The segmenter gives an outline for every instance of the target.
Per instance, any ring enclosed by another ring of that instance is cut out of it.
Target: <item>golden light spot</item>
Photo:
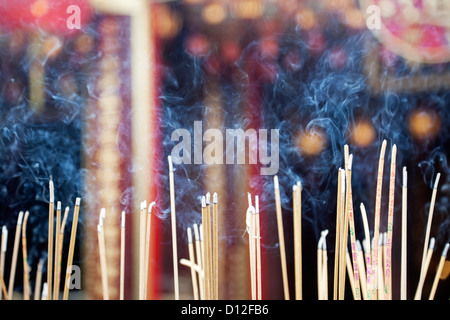
[[[373,125],[370,121],[366,120],[357,121],[353,126],[350,131],[350,138],[353,144],[357,145],[361,147],[366,147],[373,143],[375,139],[375,133],[376,135],[375,129]]]
[[[327,137],[325,133],[322,129],[318,128],[314,128],[306,131],[300,131],[295,135],[294,140],[294,144],[303,155],[317,155],[322,152],[325,148],[327,144]]]
[[[85,34],[83,34],[77,38],[75,45],[77,49],[80,53],[86,54],[87,53],[93,48],[94,44],[94,39],[92,36]]]
[[[253,19],[257,18],[261,16],[264,8],[263,2],[260,0],[237,0],[239,1],[235,1],[233,6],[236,16],[243,19]]]
[[[44,0],[36,0],[31,6],[31,12],[33,16],[38,17],[44,16],[48,11],[49,10],[49,6],[48,1]]]
[[[423,141],[431,139],[437,136],[440,130],[441,125],[441,121],[436,111],[429,109],[425,109],[421,108],[412,112],[410,116],[408,124],[410,132],[415,139]]]
[[[202,15],[203,19],[208,23],[214,25],[222,23],[226,17],[226,11],[222,4],[218,3],[211,3],[203,8]]]
[[[61,39],[59,37],[55,36],[49,36],[49,37],[45,39],[42,45],[42,51],[45,56],[49,58],[53,58],[57,56],[61,51],[63,47],[63,43]]]
[[[180,31],[181,27],[181,19],[179,15],[175,13],[166,6],[156,6],[154,11],[154,15],[155,31],[160,38],[167,39],[173,38]]]
[[[298,10],[295,17],[297,25],[301,28],[306,30],[310,30],[311,29],[316,25],[316,21],[315,16],[313,10],[312,10],[308,8],[304,8]]]
[[[365,21],[363,16],[360,10],[356,8],[350,7],[346,9],[345,9],[344,13],[345,23],[350,27],[356,29],[360,29],[364,27],[365,25]]]

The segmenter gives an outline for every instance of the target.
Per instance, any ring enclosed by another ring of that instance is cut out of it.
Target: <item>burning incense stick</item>
[[[218,232],[218,196],[216,192],[213,195],[213,259],[214,281],[214,299],[219,301],[219,287],[218,289],[219,283],[219,258],[218,253],[219,255]]]
[[[55,300],[59,300],[60,282],[61,276],[62,254],[64,240],[64,236],[65,226],[66,224],[69,211],[69,207],[67,206],[64,213],[63,219],[61,225],[59,229],[58,246],[58,250],[56,251],[56,255],[55,259],[59,262],[56,264],[55,273],[56,277],[55,278],[55,286],[56,290],[54,293],[54,298]]]
[[[3,225],[2,230],[1,244],[0,255],[0,275],[4,280],[4,274],[5,258],[7,249],[8,231],[7,227]],[[0,290],[0,300],[2,299],[3,291],[4,290]],[[6,289],[5,287],[5,291],[6,293]]]
[[[430,290],[429,300],[434,300],[434,298],[437,288],[442,272],[449,248],[449,243],[447,243],[444,248],[442,252],[441,256],[437,269],[435,277],[433,283],[431,291]]]
[[[204,280],[205,300],[211,300],[210,293],[210,284],[209,277],[210,279],[209,260],[209,250],[206,232],[207,234],[208,221],[207,217],[206,198],[205,196],[202,196],[202,201],[201,205],[202,207],[201,211],[202,215],[202,223],[200,233],[203,246],[202,252],[202,256],[204,275]]]
[[[418,285],[414,299],[415,300],[421,300],[423,287],[426,277],[428,269],[435,247],[435,239],[431,238],[429,243],[429,247],[427,253],[425,265],[423,267],[423,272],[421,273]]]
[[[379,239],[378,245],[379,249],[378,251],[377,278],[378,288],[377,292],[378,300],[385,300],[384,289],[384,280],[383,273],[384,275],[383,256],[383,246],[384,238],[382,233],[381,232]]]
[[[177,242],[177,235],[176,230],[177,232],[176,217],[175,195],[174,182],[174,170],[172,161],[171,156],[168,156],[169,170],[170,197],[171,216],[172,234],[173,271],[174,281],[174,296],[175,300],[179,300],[179,290],[178,269],[178,265]]]
[[[257,300],[262,300],[262,286],[261,265],[261,245],[260,226],[259,205],[259,197],[255,195],[255,216],[256,224],[255,222],[256,236],[256,256],[257,262],[256,260],[257,267],[256,265],[257,281]]]
[[[146,201],[140,202],[140,217],[139,215],[140,220],[139,247],[139,300],[145,300],[145,243],[146,221]]]
[[[187,230],[188,244],[189,260],[192,264],[193,266],[195,263],[194,252],[194,248],[192,236],[192,231],[190,227],[188,227]],[[191,277],[193,290],[193,294],[194,300],[199,300],[199,295],[198,291],[197,278],[195,269],[191,267]]]
[[[341,167],[338,171],[337,192],[337,200],[336,211],[335,244],[335,258],[334,262],[333,293],[333,300],[338,300],[338,286],[339,264],[339,259],[340,239],[341,235],[340,234],[340,213],[341,187],[342,189],[341,182]],[[294,226],[295,229],[295,223]]]
[[[24,216],[22,230],[22,243],[23,271],[23,284],[24,296],[24,300],[30,300],[30,295],[29,274],[29,270],[28,259],[27,248],[26,229],[29,213],[30,212],[26,211]]]
[[[107,267],[106,255],[105,242],[103,227],[104,229],[105,208],[101,208],[99,222],[97,226],[99,253],[100,260],[101,274],[103,294],[103,300],[109,300],[108,276]]]
[[[352,191],[351,182],[351,174],[353,158],[353,154],[349,156],[348,167],[346,173],[346,216],[348,216],[349,230],[350,234],[351,248],[353,267],[354,277],[355,297],[356,301],[361,299],[359,271],[357,260],[356,242],[355,227],[353,209]]]
[[[393,229],[394,203],[395,193],[396,167],[396,160],[397,148],[395,143],[392,148],[391,155],[390,179],[389,192],[388,220],[387,231],[386,251],[385,276],[385,284],[386,288],[385,290],[387,300],[392,300],[392,263]]]
[[[54,236],[53,232],[54,224],[54,186],[52,176],[50,176],[49,187],[49,213],[48,236],[48,243],[47,278],[47,282],[49,290],[48,291],[48,300],[52,300],[52,285],[53,269],[52,271],[53,265],[53,246]]]
[[[293,186],[293,213],[294,215],[293,220],[294,242],[294,254],[295,266],[294,264],[295,272],[295,294],[296,300],[302,300],[302,240],[301,213],[301,196],[302,188],[300,182],[297,182],[297,184]]]
[[[59,262],[58,260],[59,244],[60,229],[61,217],[61,203],[59,200],[57,203],[57,209],[55,232],[55,242],[54,246],[55,250],[54,271],[53,288],[53,292],[52,297],[53,295],[53,300],[58,300],[58,296],[56,296],[57,286],[57,279],[58,275],[57,271]]]
[[[280,252],[282,272],[284,295],[285,300],[289,300],[289,286],[287,270],[286,257],[284,237],[283,223],[282,216],[279,183],[278,178],[275,174],[274,179],[274,187],[276,207],[277,221]]]
[[[46,281],[43,285],[42,293],[41,296],[41,300],[49,300],[48,297],[48,285]]]
[[[212,279],[213,275],[212,262],[212,249],[211,226],[211,203],[210,194],[208,191],[205,198],[206,204],[206,219],[207,220],[203,221],[204,233],[205,257],[204,263],[207,273],[208,277],[206,277],[206,281],[208,281],[208,285],[209,289],[207,294],[208,300],[213,300],[213,283]]]
[[[328,259],[327,254],[326,237],[328,233],[328,230],[324,230],[326,231],[323,231],[322,252],[322,288],[323,300],[328,300]]]
[[[255,210],[253,206],[249,206],[246,213],[246,221],[247,227],[246,225],[248,235],[249,257],[250,272],[251,294],[251,299],[256,301],[256,264],[255,257],[256,259],[255,250],[255,225],[254,227],[255,222],[254,220]]]
[[[75,247],[76,234],[77,230],[78,221],[79,213],[81,198],[76,198],[74,210],[74,214],[72,224],[71,236],[70,240],[66,270],[64,289],[63,299],[68,301],[69,293],[69,282],[72,271],[72,266]]]
[[[363,241],[364,251],[366,259],[366,266],[367,270],[366,275],[366,289],[367,297],[366,295],[367,300],[372,300],[372,284],[371,280],[372,276],[372,265],[371,258],[370,245],[366,245],[370,243],[370,232],[368,222],[367,215],[364,204],[362,203],[361,202],[360,207],[362,217],[365,236],[365,238]]]
[[[339,283],[338,287],[339,293],[339,300],[344,300],[345,294],[345,287],[346,269],[347,242],[348,236],[346,227],[348,224],[345,218],[345,203],[346,185],[345,180],[346,178],[345,169],[340,169],[341,173],[341,187],[339,215],[340,217],[340,224],[339,222],[340,229],[339,234],[340,232],[339,257],[340,255],[339,264]],[[345,161],[348,163],[348,160]]]
[[[202,269],[202,255],[200,239],[199,230],[197,223],[193,225],[194,233],[195,246],[196,254],[196,266],[197,264],[201,271]],[[204,294],[204,283],[203,278],[199,272],[199,277],[200,295],[200,299],[203,300],[205,299]]]
[[[438,173],[436,177],[432,193],[432,196],[429,211],[427,224],[426,229],[425,237],[424,246],[421,265],[420,278],[422,278],[422,273],[424,272],[424,268],[426,261],[427,250],[429,243],[429,239],[431,228],[436,197],[438,184],[439,182],[440,177],[440,173]]]
[[[353,275],[354,275],[352,264],[349,251],[348,252],[348,248],[346,251],[346,267],[350,284],[353,297],[356,301],[355,283]]]
[[[120,271],[119,298],[120,300],[124,300],[124,293],[125,271],[125,234],[126,230],[125,217],[125,211],[122,211],[121,216],[121,223],[120,227],[121,231],[120,260]]]
[[[10,273],[8,292],[8,298],[13,301],[13,295],[15,276],[19,246],[21,231],[23,220],[23,211],[20,211],[19,213],[17,222],[16,227],[15,238],[12,257]]]
[[[407,300],[407,172],[406,167],[403,167],[403,174],[402,197],[402,217],[401,250],[401,269],[400,300]]]
[[[376,194],[375,208],[374,227],[374,246],[372,252],[372,264],[374,267],[378,267],[378,252],[379,230],[380,218],[381,204],[382,188],[383,182],[384,160],[387,141],[383,140],[380,152],[378,167],[377,181]],[[378,271],[375,271],[372,278],[372,297],[376,297],[376,289],[375,291],[378,275]]]
[[[39,261],[37,268],[35,284],[34,296],[34,300],[40,300],[41,289],[42,273],[44,261],[42,258]]]
[[[323,270],[322,263],[323,265],[322,242],[323,240],[322,235],[319,239],[317,249],[317,282],[318,300],[323,300],[323,287],[322,283],[323,279]]]

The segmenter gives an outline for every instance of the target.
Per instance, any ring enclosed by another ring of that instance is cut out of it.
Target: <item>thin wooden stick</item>
[[[384,293],[384,280],[383,273],[384,275],[383,258],[383,249],[384,243],[383,245],[384,239],[382,232],[379,237],[378,247],[379,245],[378,255],[377,274],[378,288],[377,292],[378,300],[385,300]]]
[[[207,300],[206,284],[205,265],[204,261],[205,257],[205,252],[204,243],[203,238],[204,240],[203,224],[200,224],[199,229],[200,248],[201,253],[202,269],[202,275],[201,279],[203,284],[200,286],[203,287],[203,295],[204,293],[203,299],[206,300]]]
[[[328,230],[324,231],[322,246],[322,288],[323,300],[328,300],[328,258],[327,254],[326,237],[327,233],[328,235]]]
[[[350,155],[347,169],[346,174],[347,181],[346,182],[346,216],[348,216],[349,231],[350,233],[351,248],[353,267],[354,276],[355,296],[355,300],[361,300],[360,283],[359,274],[360,274],[357,261],[356,238],[355,232],[356,233],[354,220],[353,207],[352,191],[351,180],[352,165],[353,159],[353,155]]]
[[[125,211],[122,211],[121,216],[121,222],[120,229],[121,233],[120,258],[120,281],[119,294],[119,298],[120,300],[124,300],[124,295],[125,273],[125,248],[126,218]]]
[[[319,239],[317,249],[317,282],[318,300],[323,300],[323,287],[322,283],[323,279],[323,269],[322,265],[323,263],[322,244],[323,240],[322,235]]]
[[[437,191],[437,189],[440,177],[440,173],[438,173],[436,177],[432,193],[432,196],[429,211],[427,224],[426,229],[425,237],[424,246],[421,265],[420,278],[422,278],[422,274],[424,273],[425,262],[426,264],[427,249],[429,245],[429,239],[431,228],[434,210]]]
[[[103,296],[103,300],[109,300],[108,274],[107,270],[108,270],[107,266],[106,255],[105,241],[104,234],[104,226],[105,210],[106,209],[102,208],[100,214],[99,222],[97,226],[98,236],[99,254],[100,260],[101,274],[102,284]]]
[[[29,273],[28,256],[27,252],[27,248],[26,229],[29,213],[30,212],[26,211],[24,216],[22,230],[22,246],[23,268],[23,284],[24,296],[24,300],[30,300],[30,294]]]
[[[347,230],[345,226],[345,199],[346,189],[345,184],[346,175],[344,169],[339,169],[341,172],[341,186],[340,205],[339,212],[340,224],[339,222],[340,229],[339,234],[340,232],[339,257],[339,282],[338,286],[339,300],[344,300],[345,296],[345,285],[346,271],[347,239]],[[348,160],[345,161],[348,163]]]
[[[434,238],[431,238],[429,244],[429,248],[427,252],[426,260],[423,271],[419,280],[419,282],[414,299],[415,300],[421,300],[422,296],[423,287],[427,274],[428,269],[435,247],[435,242]]]
[[[179,301],[179,288],[178,265],[177,240],[177,235],[176,212],[175,198],[174,175],[174,170],[172,160],[170,155],[168,156],[169,170],[169,174],[170,196],[171,218],[172,234],[172,244],[173,266],[174,288],[174,299]]]
[[[193,225],[194,233],[195,246],[196,254],[196,266],[197,264],[201,271],[202,269],[202,255],[200,239],[199,230],[197,223]],[[200,273],[199,276],[200,296],[201,301],[205,299],[204,294],[205,296],[204,289],[204,284],[203,277],[200,276]]]
[[[201,208],[202,216],[202,227],[200,232],[202,240],[203,247],[202,251],[202,255],[204,275],[204,279],[205,299],[207,300],[211,300],[210,293],[210,284],[209,277],[210,279],[209,260],[209,249],[207,241],[207,234],[206,236],[208,225],[207,213],[206,202],[206,197],[202,195],[202,210]]]
[[[145,259],[144,257],[145,265],[145,277],[144,295],[145,299],[148,299],[149,267],[149,258],[150,260],[149,253],[150,249],[151,229],[151,224],[153,207],[157,204],[154,200],[149,206],[148,209],[146,221],[146,225],[145,244]]]
[[[257,279],[257,300],[262,300],[262,291],[261,258],[261,244],[260,225],[259,204],[259,198],[256,194],[255,199],[255,216],[256,224],[255,222],[256,234],[256,256],[257,262],[256,260],[257,267],[256,265]]]
[[[363,255],[362,248],[361,244],[359,240],[356,241],[357,253],[357,259],[358,267],[360,271],[360,278],[361,290],[362,296],[364,300],[367,300],[367,281]]]
[[[1,292],[3,293],[5,300],[9,300],[7,291],[6,290],[6,286],[4,280],[3,275],[0,274],[0,280]]]
[[[55,269],[55,276],[56,274],[55,282],[56,290],[54,293],[54,299],[59,301],[60,291],[61,267],[62,265],[62,255],[64,239],[65,226],[66,224],[69,211],[69,207],[67,206],[65,210],[62,222],[60,228],[59,227],[58,247],[55,258],[58,262]]]
[[[218,194],[214,192],[213,197],[213,259],[214,281],[214,300],[219,300],[219,246],[218,242],[219,238],[218,219]]]
[[[140,217],[139,215],[140,220],[139,227],[140,225],[139,240],[139,300],[145,300],[145,243],[146,221],[146,201],[140,202]]]
[[[203,272],[203,270],[196,264],[189,260],[183,258],[181,259],[180,260],[180,264],[188,267],[194,269],[197,273],[197,274],[201,275]]]
[[[367,215],[365,207],[363,203],[360,204],[360,209],[362,217],[365,236],[365,238],[363,242],[366,265],[367,270],[366,275],[366,296],[367,300],[373,300],[372,293],[373,293],[372,288],[372,283],[371,279],[373,275],[371,256],[370,243],[370,232],[368,222]],[[362,272],[361,275],[362,277]]]
[[[375,209],[374,226],[374,246],[372,250],[372,266],[375,268],[372,279],[372,297],[376,297],[376,287],[378,275],[378,256],[379,258],[378,250],[379,232],[380,218],[381,206],[382,188],[383,182],[384,160],[387,141],[383,140],[380,152],[378,167],[377,181],[376,192]]]
[[[350,284],[352,293],[354,300],[356,300],[356,296],[354,279],[353,275],[354,275],[352,264],[349,251],[348,252],[348,248],[346,251],[346,267]]]
[[[402,218],[401,251],[401,269],[400,300],[407,300],[407,172],[406,167],[403,167],[403,174],[402,197]]]
[[[71,236],[70,240],[66,270],[64,289],[63,300],[68,300],[69,294],[69,286],[70,288],[69,282],[72,271],[73,258],[74,254],[75,246],[76,235],[78,222],[79,213],[81,198],[76,198],[74,210],[74,214],[72,224]]]
[[[336,220],[335,243],[335,253],[334,266],[333,289],[333,300],[338,300],[338,286],[339,264],[339,259],[340,239],[341,235],[340,234],[340,212],[341,190],[341,171],[339,167],[338,174],[337,193],[336,216]],[[295,228],[295,223],[294,226]]]
[[[5,258],[7,249],[8,231],[7,226],[3,226],[2,229],[1,245],[0,254],[0,275],[4,280],[4,274]],[[3,292],[3,290],[0,290],[0,300],[2,300]],[[6,293],[6,289],[5,287],[5,291]]]
[[[41,289],[42,273],[43,268],[44,260],[41,258],[38,263],[36,275],[35,285],[34,296],[34,300],[40,300]]]
[[[52,293],[53,263],[53,255],[54,227],[54,186],[52,176],[50,176],[49,187],[50,198],[49,205],[49,213],[48,236],[48,246],[47,269],[47,273],[48,295],[48,300],[52,300]]]
[[[212,277],[213,277],[212,260],[212,248],[211,225],[211,203],[210,194],[211,193],[207,192],[206,197],[206,221],[203,222],[204,230],[204,239],[206,254],[205,266],[208,271],[207,273],[208,277],[206,279],[209,284],[209,291],[207,294],[209,300],[213,300],[213,290],[214,292]]]
[[[190,227],[187,228],[188,247],[189,257],[189,261],[193,264],[195,264],[194,249],[193,241],[192,236],[192,231]],[[193,290],[193,294],[194,300],[199,300],[199,292],[197,283],[197,279],[196,272],[194,268],[191,268],[191,277]]]
[[[392,258],[393,236],[393,230],[394,208],[395,192],[396,170],[396,160],[397,148],[395,143],[392,148],[391,155],[390,178],[389,192],[388,215],[387,233],[386,250],[385,276],[385,292],[387,300],[392,300]]]
[[[444,248],[442,252],[440,260],[437,269],[435,277],[433,283],[431,291],[430,290],[429,300],[434,300],[435,295],[437,288],[442,272],[446,259],[449,248],[449,243],[447,243]]]
[[[255,225],[254,227],[255,222],[254,220],[255,210],[253,206],[249,206],[246,213],[246,218],[248,238],[249,254],[250,275],[251,291],[251,299],[256,301],[256,264],[255,257],[256,259],[255,252],[255,237],[254,239],[255,231]]]
[[[284,237],[283,223],[282,216],[281,203],[279,185],[278,178],[275,174],[274,179],[274,187],[276,207],[277,220],[278,232],[279,241],[280,255],[282,271],[283,286],[284,292],[284,296],[285,300],[289,300],[289,286],[287,270],[286,255]]]
[[[46,281],[43,285],[42,293],[41,296],[41,300],[49,300],[48,297],[48,285]]]
[[[61,217],[61,203],[59,200],[57,203],[56,217],[55,234],[55,242],[54,247],[55,251],[54,270],[53,289],[52,287],[53,293],[52,295],[53,299],[54,300],[58,300],[59,297],[56,295],[56,291],[60,289],[58,288],[57,290],[57,279],[58,275],[57,271],[59,262],[58,260],[59,244],[60,229]]]
[[[20,211],[18,217],[15,234],[15,238],[13,250],[13,254],[11,264],[9,283],[8,292],[8,296],[9,300],[13,300],[14,286],[15,276],[19,246],[20,239],[21,235],[21,231],[23,220],[23,211]]]
[[[294,242],[294,257],[295,263],[294,267],[295,271],[295,296],[296,300],[302,300],[302,234],[301,197],[302,187],[299,180],[296,185],[293,186],[293,209],[294,216],[293,220]]]

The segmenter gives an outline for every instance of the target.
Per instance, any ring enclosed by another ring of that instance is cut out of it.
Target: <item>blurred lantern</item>
[[[316,21],[314,11],[309,8],[302,8],[297,11],[295,18],[297,24],[301,29],[305,30],[309,30],[313,28],[316,24]]]
[[[278,55],[279,49],[278,39],[270,37],[262,40],[259,44],[259,50],[260,56],[264,59],[270,58],[271,59],[276,59]]]
[[[208,52],[210,48],[209,39],[208,41],[207,37],[202,34],[196,33],[198,34],[194,34],[190,35],[186,38],[185,47],[186,51],[190,54],[196,57],[198,57],[205,56]]]
[[[164,5],[157,5],[152,10],[155,27],[154,29],[157,35],[158,36],[163,39],[168,39],[172,38],[178,34],[181,28],[182,23],[180,15],[171,10],[168,6]]]
[[[234,0],[233,5],[233,11],[238,18],[245,19],[253,19],[257,18],[261,16],[264,10],[264,4],[262,0]]]
[[[222,42],[221,47],[221,52],[222,60],[227,63],[233,63],[237,61],[240,58],[241,54],[241,48],[238,43],[235,42],[230,40],[226,40]]]
[[[410,133],[416,140],[421,141],[430,140],[436,137],[440,131],[441,125],[441,121],[439,116],[435,110],[427,108],[418,108],[412,112],[409,118],[408,124]]]
[[[205,6],[202,11],[202,16],[205,22],[209,24],[213,24],[214,25],[222,23],[225,20],[227,13],[224,7],[221,3],[212,3]]]
[[[300,131],[294,135],[294,144],[298,149],[301,154],[306,155],[317,155],[322,152],[325,148],[327,144],[327,138],[325,132],[320,128],[312,128],[305,131]]]
[[[350,136],[351,142],[355,145],[362,147],[366,147],[373,143],[375,139],[375,129],[373,125],[370,121],[364,119],[362,120],[356,121],[350,130]]]

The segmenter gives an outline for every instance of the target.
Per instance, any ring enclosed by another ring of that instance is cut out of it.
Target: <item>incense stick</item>
[[[202,251],[202,256],[204,275],[204,279],[205,300],[211,300],[210,293],[210,284],[209,277],[210,279],[209,260],[209,249],[207,239],[207,233],[208,221],[207,217],[206,198],[205,196],[202,196],[202,201],[201,205],[202,207],[201,211],[202,215],[202,223],[200,232],[203,246]]]
[[[76,198],[74,210],[74,214],[72,224],[71,236],[70,240],[66,270],[64,289],[63,299],[68,301],[69,293],[69,282],[72,271],[72,266],[75,247],[76,234],[77,230],[78,221],[79,213],[81,198]]]
[[[323,231],[322,252],[322,288],[323,300],[328,300],[328,259],[327,254],[326,237],[328,233],[328,230],[324,230],[326,231]]]
[[[318,300],[323,300],[323,287],[322,283],[323,279],[323,270],[322,263],[323,265],[322,242],[323,240],[322,235],[319,239],[317,247],[317,284]]]
[[[380,216],[381,206],[382,188],[383,182],[384,160],[387,141],[383,140],[380,152],[378,167],[377,181],[376,192],[375,209],[374,226],[374,246],[372,252],[372,264],[374,268],[378,268],[378,248],[379,232]],[[376,297],[376,289],[375,291],[378,275],[378,271],[379,270],[375,269],[373,274],[372,281],[372,297]]]
[[[177,239],[176,210],[175,201],[174,178],[174,170],[172,162],[171,156],[168,156],[169,170],[170,199],[171,214],[172,236],[173,271],[174,281],[174,296],[175,300],[179,300],[179,290],[178,269],[178,264],[177,243]]]
[[[293,186],[293,221],[294,243],[294,258],[295,262],[294,266],[295,282],[295,296],[296,300],[302,300],[302,253],[301,214],[301,194],[302,188],[300,182],[297,182],[297,184]]]
[[[54,186],[52,176],[50,176],[49,187],[49,195],[50,193],[49,200],[49,212],[48,235],[48,246],[47,269],[47,274],[48,296],[48,300],[52,300],[52,289],[53,267],[53,246],[54,236],[53,232],[54,224]]]
[[[339,300],[344,300],[345,296],[345,283],[346,275],[347,267],[346,269],[347,241],[348,237],[346,225],[349,226],[345,218],[345,203],[346,185],[345,180],[346,178],[345,169],[339,169],[341,172],[341,183],[340,206],[339,210],[340,220],[339,224],[340,228],[339,234],[340,232],[339,257],[339,283],[338,287],[339,293]],[[347,165],[349,160],[346,160]]]
[[[44,261],[42,258],[39,261],[37,268],[35,284],[34,296],[34,300],[40,300],[41,289],[42,273]]]
[[[205,267],[208,271],[207,273],[208,277],[206,277],[206,281],[208,281],[208,285],[209,287],[207,295],[209,300],[213,300],[213,283],[212,278],[213,274],[212,265],[212,251],[211,228],[211,203],[210,194],[208,191],[205,198],[206,204],[206,219],[207,220],[203,221],[204,233],[205,256],[206,258],[204,262]]]
[[[360,277],[361,290],[362,296],[364,300],[367,300],[367,281],[365,269],[363,254],[361,244],[359,240],[356,241],[357,255],[357,261],[358,267],[360,271],[359,275]]]
[[[213,259],[214,281],[214,299],[219,301],[219,287],[218,289],[219,283],[219,258],[218,229],[218,194],[214,192],[213,197]]]
[[[418,285],[414,299],[415,300],[421,300],[423,288],[424,283],[426,278],[429,265],[434,251],[435,245],[435,239],[431,238],[429,243],[429,247],[427,251],[426,260],[425,264],[423,267],[423,272],[421,273]]]
[[[195,246],[196,254],[196,263],[200,269],[201,271],[202,269],[202,255],[200,239],[199,230],[197,223],[193,225],[194,233]],[[200,298],[202,300],[204,300],[204,283],[203,278],[199,273]]]
[[[105,208],[101,208],[99,222],[97,226],[98,239],[99,251],[100,262],[101,272],[102,286],[103,296],[103,300],[109,300],[109,294],[107,266],[106,255],[105,243],[104,232],[104,228]]]
[[[145,244],[145,278],[144,295],[145,299],[148,299],[148,291],[149,263],[149,253],[150,249],[151,229],[151,224],[153,207],[157,204],[154,200],[149,206],[148,209],[146,221],[146,225]]]
[[[440,177],[440,173],[438,173],[436,177],[435,182],[433,188],[431,201],[429,211],[427,224],[426,229],[425,237],[424,246],[421,265],[420,278],[422,278],[422,273],[424,272],[424,268],[426,261],[427,250],[429,243],[429,239],[431,228],[436,197],[438,184],[439,182]]]
[[[13,300],[13,294],[16,268],[17,264],[17,260],[18,254],[21,231],[23,219],[23,211],[20,211],[18,217],[15,234],[15,238],[13,250],[13,254],[11,264],[9,283],[8,292],[8,296],[9,300]]]
[[[124,300],[124,294],[125,272],[125,234],[126,230],[125,211],[121,211],[121,220],[120,229],[121,233],[120,250],[120,275],[119,294],[119,298],[120,300]]]
[[[22,230],[22,243],[23,271],[23,284],[24,300],[30,300],[30,295],[29,276],[29,272],[28,257],[27,250],[26,229],[27,223],[29,215],[29,211],[26,211],[24,216]]]
[[[289,300],[289,286],[287,270],[286,257],[284,237],[283,224],[281,206],[280,194],[278,178],[275,174],[274,179],[274,187],[276,207],[277,220],[278,232],[279,241],[280,255],[282,271],[283,286],[284,292],[284,296],[285,300]]]
[[[447,243],[444,248],[442,252],[440,260],[437,269],[435,277],[433,283],[431,291],[430,290],[429,300],[434,300],[435,295],[439,281],[446,259],[449,248],[449,243]]]
[[[57,279],[58,275],[57,271],[59,262],[58,260],[59,244],[60,229],[61,217],[61,203],[59,200],[57,203],[56,217],[55,238],[55,245],[54,243],[55,252],[54,269],[53,292],[52,297],[53,295],[53,300],[58,300],[58,297],[56,296],[57,286]]]
[[[354,275],[352,264],[349,251],[348,252],[348,248],[346,251],[346,267],[350,284],[353,297],[354,300],[356,300],[355,283],[353,275]]]
[[[255,222],[256,236],[256,256],[257,262],[256,260],[257,268],[256,266],[257,280],[257,300],[262,300],[262,285],[261,264],[261,244],[260,225],[259,204],[259,198],[256,194],[255,199],[255,216],[256,224]]]
[[[140,228],[139,237],[139,300],[145,300],[145,243],[146,221],[146,201],[140,202],[140,211],[139,218],[140,220],[139,224]]]
[[[48,285],[46,281],[43,285],[42,293],[41,296],[41,300],[49,300],[48,297]]]
[[[393,227],[394,206],[395,192],[396,168],[396,160],[397,148],[395,143],[392,148],[391,155],[390,180],[389,191],[388,214],[387,234],[386,249],[386,254],[385,281],[385,292],[387,300],[392,300],[392,271],[391,273],[392,265]]]
[[[383,273],[384,275],[383,258],[383,246],[384,238],[382,233],[381,232],[379,239],[378,246],[380,249],[378,250],[377,275],[378,290],[377,291],[378,300],[385,300],[384,291],[384,280]]]
[[[403,174],[402,197],[402,217],[401,250],[401,269],[400,300],[407,300],[407,172],[406,167],[403,167]]]
[[[192,231],[190,227],[187,228],[188,248],[189,256],[189,260],[192,264],[193,266],[195,263],[194,252],[194,248],[192,236]],[[199,300],[199,295],[197,281],[196,272],[194,268],[191,268],[191,277],[193,290],[193,294],[194,300]]]
[[[5,258],[7,249],[8,231],[7,227],[3,225],[2,230],[1,244],[0,255],[0,275],[4,280],[4,274]],[[2,298],[3,294],[3,290],[0,290],[0,301]],[[6,286],[5,288],[4,287],[6,293]]]
[[[256,264],[255,257],[256,259],[255,252],[255,237],[254,239],[255,225],[254,227],[255,222],[254,220],[255,210],[253,206],[249,206],[246,213],[246,220],[248,237],[249,255],[250,274],[251,292],[251,299],[256,301]]]
[[[371,279],[373,275],[371,256],[370,243],[370,232],[368,222],[367,215],[365,207],[363,203],[360,204],[360,209],[362,217],[365,236],[365,238],[363,242],[366,265],[367,270],[366,275],[366,296],[367,300],[372,300],[372,292],[373,294],[372,287],[372,283]]]
[[[340,239],[341,235],[340,234],[340,213],[341,187],[342,189],[341,182],[341,170],[339,167],[338,173],[337,190],[336,215],[335,238],[335,253],[334,266],[333,289],[333,300],[338,300],[338,285],[339,265],[339,259]],[[295,223],[294,226],[295,229]]]
[[[55,279],[55,284],[56,290],[54,294],[54,298],[55,300],[59,300],[60,282],[61,277],[62,255],[64,239],[65,226],[66,226],[68,216],[69,212],[69,207],[67,206],[64,213],[63,219],[61,225],[59,229],[58,246],[58,250],[57,250],[55,259],[57,259],[58,263],[56,266],[55,271],[55,275],[57,275]]]

